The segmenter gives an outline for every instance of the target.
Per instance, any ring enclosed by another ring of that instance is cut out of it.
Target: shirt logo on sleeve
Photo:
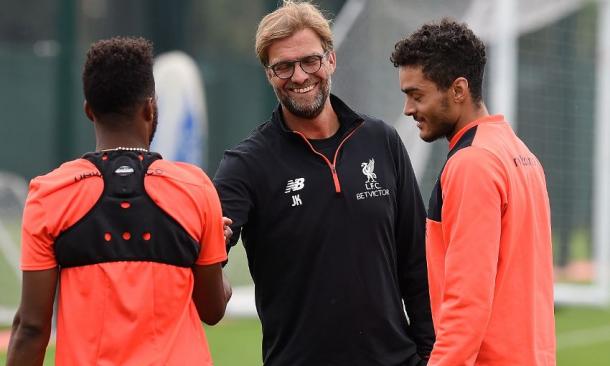
[[[76,182],[92,177],[100,177],[103,175],[98,171],[91,171],[87,172],[84,172],[79,175],[74,176],[74,182]]]
[[[289,180],[288,181],[285,189],[285,193],[295,192],[303,189],[304,187],[305,178],[297,178]],[[303,204],[303,203],[299,195],[300,194],[295,194],[293,195],[292,196],[292,202],[291,207],[300,206]]]
[[[377,180],[377,176],[374,172],[375,166],[375,162],[374,158],[370,158],[368,162],[362,162],[361,165],[363,175],[366,177],[365,186],[366,191],[362,192],[356,194],[356,199],[359,200],[370,198],[385,196],[389,196],[389,189],[384,189],[381,185]]]

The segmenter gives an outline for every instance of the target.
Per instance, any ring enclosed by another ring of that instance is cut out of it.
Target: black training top
[[[255,284],[256,307],[263,326],[263,361],[267,366],[332,365],[416,365],[420,355],[427,356],[432,349],[434,335],[430,311],[425,256],[425,210],[408,155],[396,131],[381,121],[354,112],[336,97],[331,95],[331,103],[345,131],[333,161],[318,153],[304,136],[285,127],[279,106],[274,112],[270,120],[258,127],[246,140],[226,152],[214,179],[225,215],[233,220],[231,246],[236,243],[240,234],[246,249],[250,271]],[[403,302],[411,322],[410,326],[403,310]]]

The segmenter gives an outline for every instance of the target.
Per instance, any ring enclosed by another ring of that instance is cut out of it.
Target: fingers
[[[233,224],[232,223],[232,220],[226,217],[224,217],[222,218],[224,234],[225,244],[228,244],[231,237],[233,233],[229,225]]]
[[[231,229],[227,226],[224,231],[225,244],[228,244],[231,237],[233,233]]]

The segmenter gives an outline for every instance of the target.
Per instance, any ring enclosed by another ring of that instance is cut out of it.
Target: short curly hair
[[[390,58],[395,67],[406,66],[421,66],[423,74],[443,90],[448,89],[456,78],[463,77],[468,80],[470,92],[475,103],[481,102],[482,96],[482,87],[485,65],[487,60],[486,55],[485,45],[468,27],[465,23],[460,23],[448,18],[443,18],[440,22],[424,24],[420,29],[395,44],[395,48]]]
[[[136,106],[147,99],[154,96],[155,86],[153,72],[153,46],[151,42],[143,38],[137,37],[115,37],[110,39],[98,41],[92,44],[86,56],[82,77],[85,99],[96,115],[117,114],[132,115]]]

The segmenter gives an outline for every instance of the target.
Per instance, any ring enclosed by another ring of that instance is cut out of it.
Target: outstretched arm
[[[226,151],[223,159],[220,164],[213,181],[219,195],[221,201],[223,213],[226,217],[223,222],[226,225],[225,230],[225,236],[227,251],[238,242],[243,227],[247,224],[250,214],[254,207],[254,201],[253,192],[251,186],[254,175],[249,171],[240,152],[232,151]]]
[[[209,325],[213,325],[219,322],[224,315],[227,304],[232,294],[231,286],[222,271],[220,263],[209,265],[197,265],[193,267],[194,279],[193,300],[202,321]]]

